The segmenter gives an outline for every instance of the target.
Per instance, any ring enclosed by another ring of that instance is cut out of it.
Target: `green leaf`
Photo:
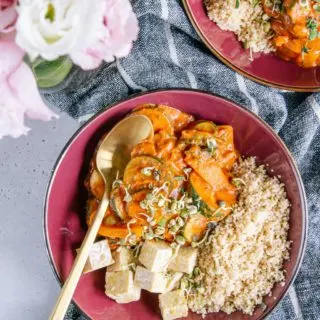
[[[309,40],[313,40],[317,38],[318,33],[317,29],[311,29],[310,32],[309,36]]]
[[[70,72],[72,68],[72,62],[70,58],[66,56],[62,56],[55,60],[51,61],[45,60],[41,58],[38,58],[34,61],[31,64],[32,69],[36,79],[37,85],[41,88],[47,88],[55,86],[62,82]]]
[[[309,52],[309,50],[305,45],[302,49],[302,52],[307,53]]]

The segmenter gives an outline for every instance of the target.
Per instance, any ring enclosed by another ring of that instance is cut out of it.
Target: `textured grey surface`
[[[60,114],[60,119],[48,123],[35,121],[27,123],[32,129],[28,136],[17,139],[7,138],[0,140],[0,209],[1,213],[0,236],[0,319],[13,320],[43,320],[48,318],[48,314],[53,305],[59,289],[48,261],[44,244],[42,222],[44,197],[51,170],[58,155],[66,142],[78,127],[78,122],[65,114]]]

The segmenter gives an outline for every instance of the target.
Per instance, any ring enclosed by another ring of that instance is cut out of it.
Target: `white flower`
[[[81,52],[95,43],[103,31],[103,10],[104,8],[102,0],[20,0],[18,9],[19,15],[16,26],[17,34],[16,41],[19,46],[28,53],[32,60],[39,56],[47,60],[53,60],[63,55],[71,55],[74,53]]]

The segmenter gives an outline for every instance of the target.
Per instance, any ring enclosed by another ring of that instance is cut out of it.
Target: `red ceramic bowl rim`
[[[210,51],[219,59],[230,68],[240,74],[254,81],[264,85],[284,90],[300,92],[320,92],[320,86],[288,86],[280,83],[269,81],[254,75],[250,74],[244,70],[236,66],[230,61],[217,51],[214,46],[208,39],[201,30],[201,29],[192,12],[192,10],[190,7],[189,0],[182,0],[185,10],[190,21],[196,31],[198,35]]]
[[[58,282],[62,287],[62,282],[58,273],[55,267],[48,238],[47,220],[48,214],[48,201],[53,181],[56,173],[59,169],[60,164],[64,158],[70,146],[80,133],[98,117],[104,113],[107,113],[111,108],[115,107],[119,104],[143,95],[147,95],[159,92],[171,91],[182,92],[194,92],[219,98],[230,102],[234,107],[239,109],[243,112],[247,113],[252,116],[266,128],[278,142],[288,156],[298,186],[300,198],[302,199],[301,204],[303,228],[302,229],[302,238],[299,250],[298,258],[295,264],[293,274],[289,282],[289,286],[287,288],[278,299],[274,306],[263,317],[258,319],[259,320],[266,319],[284,297],[287,292],[294,281],[301,266],[306,247],[306,243],[308,223],[308,212],[306,204],[307,203],[306,196],[302,179],[296,164],[288,148],[278,135],[276,134],[271,126],[258,116],[249,110],[227,98],[202,90],[183,88],[174,88],[170,89],[162,89],[150,90],[145,92],[134,94],[111,105],[107,109],[103,109],[80,127],[72,136],[65,145],[57,159],[53,167],[51,177],[48,184],[46,192],[44,204],[43,227],[43,232],[49,263]],[[73,303],[89,320],[90,318],[87,314],[83,312],[79,305],[72,300]]]

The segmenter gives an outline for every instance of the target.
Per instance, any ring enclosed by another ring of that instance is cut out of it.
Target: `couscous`
[[[207,11],[208,17],[218,25],[223,30],[234,32],[237,36],[238,40],[242,42],[245,48],[252,50],[252,52],[260,52],[267,53],[275,51],[272,41],[273,36],[273,32],[271,29],[270,18],[264,11],[260,1],[252,0],[205,0],[205,4]]]
[[[269,293],[276,282],[284,281],[285,275],[283,268],[283,261],[289,258],[289,250],[290,244],[287,240],[287,234],[289,227],[289,215],[290,205],[283,186],[276,177],[272,178],[268,176],[264,166],[256,166],[255,159],[251,157],[244,160],[240,159],[234,167],[234,173],[239,191],[239,200],[232,213],[214,229],[207,242],[200,247],[198,265],[200,272],[196,279],[197,284],[202,290],[195,290],[189,296],[189,307],[194,311],[204,315],[209,312],[223,311],[229,313],[238,310],[251,315],[256,306],[262,303],[263,297]]]

